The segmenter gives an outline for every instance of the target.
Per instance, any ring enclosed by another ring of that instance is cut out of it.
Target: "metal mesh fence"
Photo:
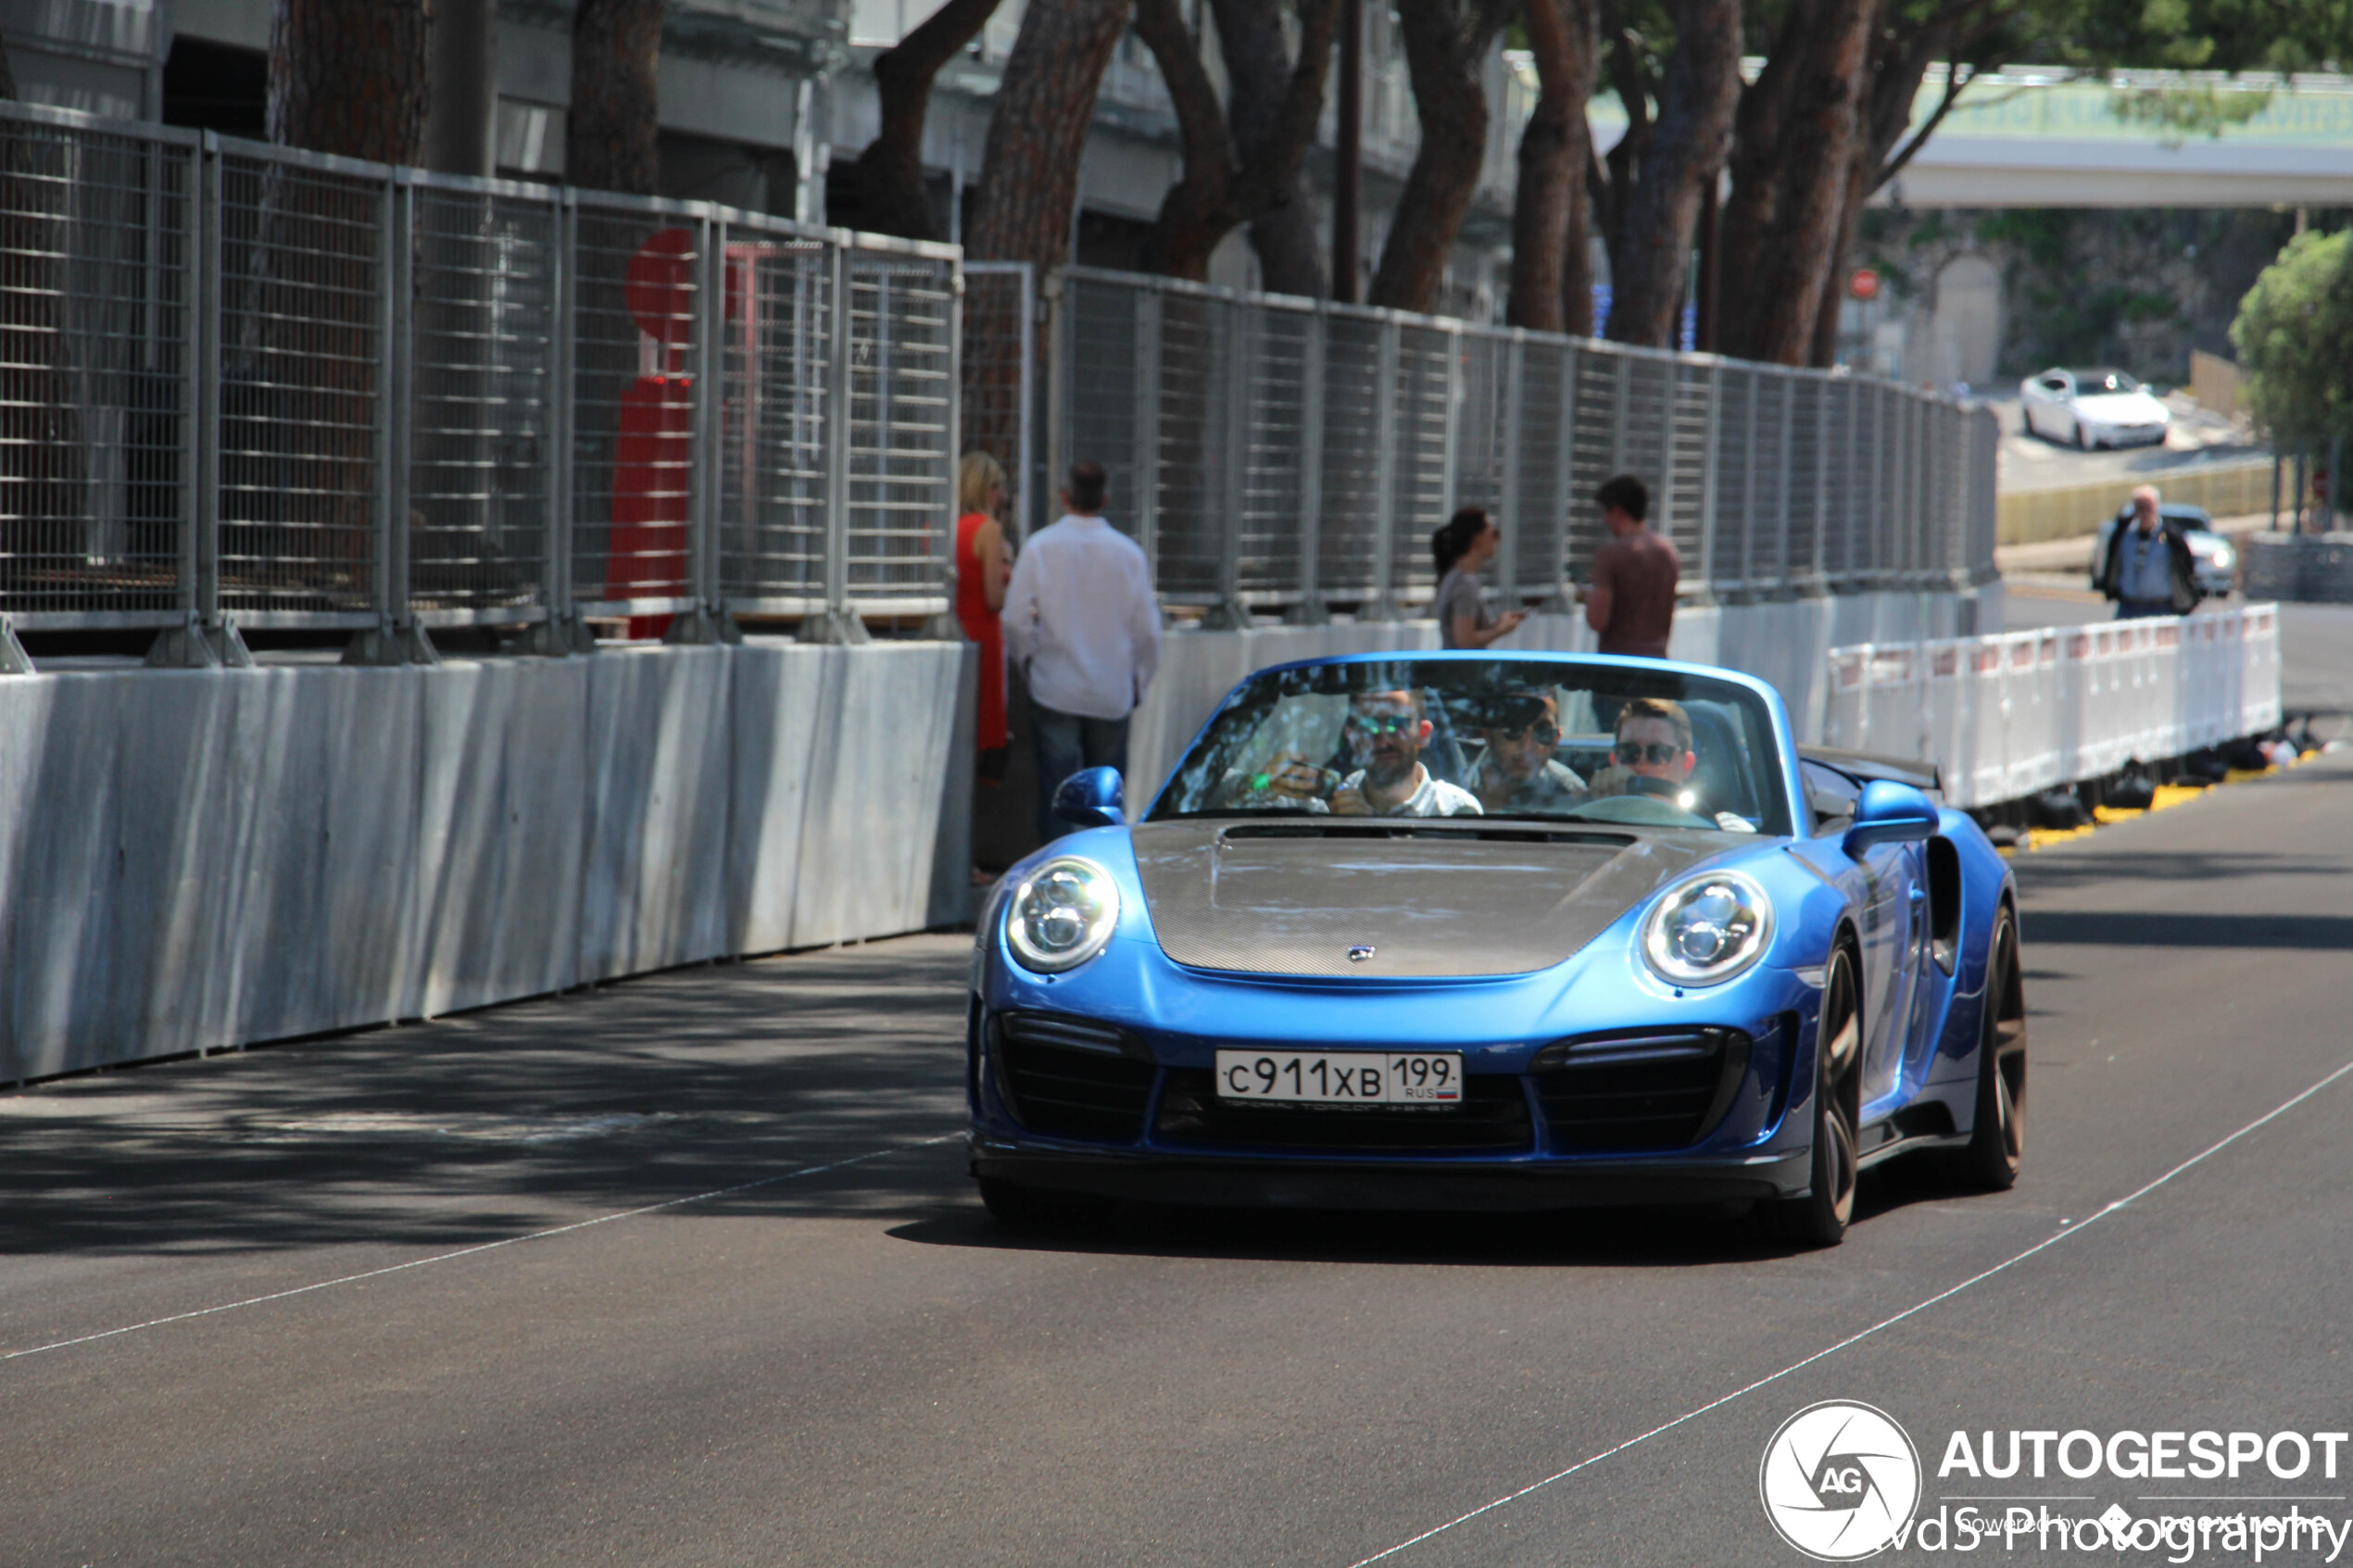
[[[120,622],[170,619],[191,589],[184,558],[192,498],[186,442],[195,158],[192,145],[103,134],[78,135],[52,124],[0,119],[0,605],[32,624],[44,615]]]
[[[692,497],[705,227],[689,209],[658,204],[595,205],[582,202],[573,218],[573,422],[571,547],[573,598],[591,611],[647,614],[690,608],[687,547]]]
[[[543,606],[548,514],[553,488],[556,320],[560,214],[556,202],[490,192],[424,187],[415,193],[413,210],[415,268],[410,458],[409,598],[424,612],[485,612]]]
[[[255,152],[224,155],[219,162],[219,563],[220,604],[250,622],[363,621],[377,612],[383,518],[388,504],[384,438],[392,292],[386,282],[391,189],[381,180]]]
[[[1715,594],[1756,598],[1990,573],[1990,541],[1956,545],[1982,506],[1973,477],[1991,458],[1946,400],[1866,380],[1203,288],[1169,280],[1069,268],[1050,325],[1063,381],[1048,441],[1056,462],[1088,458],[1113,473],[1114,521],[1146,543],[1160,588],[1174,603],[1287,605],[1302,594],[1331,608],[1377,612],[1424,603],[1435,585],[1427,538],[1457,505],[1493,510],[1509,536],[1500,586],[1526,602],[1554,599],[1566,578],[1584,578],[1605,534],[1589,497],[1606,477],[1630,471],[1651,485],[1654,524],[1682,550],[1687,576]],[[1298,533],[1298,509],[1314,511],[1312,537]],[[1291,560],[1313,558],[1313,575],[1293,576]]]
[[[1507,411],[1516,408],[1516,440],[1503,453],[1503,461],[1516,468],[1516,515],[1507,521],[1506,547],[1512,551],[1512,587],[1516,597],[1548,598],[1561,581],[1564,526],[1573,506],[1570,490],[1568,427],[1573,399],[1575,349],[1567,345],[1541,339],[1523,339],[1517,383],[1506,385]]]
[[[801,614],[823,606],[825,596],[828,378],[832,360],[832,250],[818,242],[732,231],[726,247],[727,300],[721,371],[724,396],[720,446],[719,560],[722,596],[740,610]]]
[[[957,325],[955,264],[950,260],[860,250],[849,257],[849,445],[845,569],[852,599],[901,613],[945,607],[953,501]]]
[[[1982,581],[1991,575],[1993,428],[1982,414],[1887,384],[1072,268],[1044,286],[1018,264],[963,269],[950,249],[842,234],[710,207],[457,180],[16,105],[0,107],[0,609],[31,625],[169,624],[191,613],[265,623],[368,626],[411,615],[434,623],[666,614],[724,602],[748,613],[922,613],[947,606],[957,458],[990,450],[1014,481],[1016,528],[1044,521],[1051,469],[1082,456],[1110,471],[1114,521],[1143,543],[1169,598],[1228,609],[1410,609],[1435,587],[1428,536],[1460,504],[1493,509],[1510,535],[1504,590],[1540,602],[1588,572],[1604,534],[1589,497],[1605,477],[1630,470],[1652,484],[1655,521],[1713,591],[1748,596]]]
[[[1041,525],[1040,508],[1051,486],[1043,482],[1042,447],[1034,438],[1038,379],[1036,375],[1038,326],[1036,280],[1027,263],[967,263],[964,270],[960,454],[977,451],[993,456],[1008,475],[1010,509],[1016,535]]]

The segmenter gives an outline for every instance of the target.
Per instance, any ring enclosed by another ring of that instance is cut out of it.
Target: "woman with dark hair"
[[[1484,508],[1468,507],[1460,509],[1432,535],[1431,547],[1441,578],[1433,608],[1444,648],[1473,649],[1489,646],[1519,626],[1525,613],[1516,609],[1498,615],[1488,607],[1478,575],[1500,546],[1500,531]]]

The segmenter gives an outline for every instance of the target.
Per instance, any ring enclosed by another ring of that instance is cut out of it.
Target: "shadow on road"
[[[766,1178],[802,1167],[912,1143],[962,1124],[962,938],[937,938],[681,972],[442,1021],[59,1082],[0,1099],[0,1254],[237,1252],[352,1243],[458,1247]],[[938,1198],[939,1173],[895,1157],[730,1198],[802,1212],[905,1212]]]
[[[1798,1254],[1772,1235],[1752,1207],[1598,1208],[1528,1213],[1396,1212],[1185,1208],[1124,1203],[1080,1209],[1058,1225],[1017,1232],[994,1222],[975,1199],[904,1223],[887,1233],[897,1239],[937,1247],[1041,1250],[1114,1256],[1430,1266],[1615,1267],[1684,1268],[1748,1263]],[[1897,1160],[1864,1173],[1857,1193],[1856,1224],[1917,1203],[1952,1198],[1957,1192],[1933,1160]]]

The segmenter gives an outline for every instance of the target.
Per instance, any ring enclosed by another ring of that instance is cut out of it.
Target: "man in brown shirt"
[[[1647,490],[1639,478],[1624,473],[1603,483],[1594,495],[1612,537],[1597,550],[1585,596],[1587,623],[1598,633],[1600,653],[1667,658],[1680,571],[1680,554],[1673,543],[1646,528]]]

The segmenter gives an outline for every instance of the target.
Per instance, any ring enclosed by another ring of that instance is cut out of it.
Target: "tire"
[[[1990,950],[1982,1028],[1975,1115],[1971,1139],[1959,1159],[1965,1184],[1979,1190],[2004,1191],[2015,1185],[2021,1163],[2027,1082],[2027,1027],[2014,916],[2006,906],[2000,912]]]
[[[2083,426],[2078,423],[2073,431],[2073,444],[2077,449],[2088,451],[2093,447]]]
[[[1821,1009],[1817,1028],[1813,1146],[1809,1191],[1806,1197],[1776,1201],[1768,1210],[1773,1229],[1783,1241],[1805,1248],[1831,1247],[1842,1242],[1852,1218],[1857,1181],[1861,1000],[1855,967],[1846,948],[1835,949],[1825,975]]]

